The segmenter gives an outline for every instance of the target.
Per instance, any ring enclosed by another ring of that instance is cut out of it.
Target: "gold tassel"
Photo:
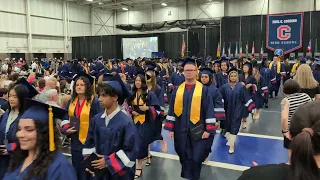
[[[49,111],[49,123],[48,121],[49,127],[49,151],[55,151],[54,135],[53,115],[52,108],[50,105],[48,109]]]
[[[195,59],[196,71],[196,79],[198,80],[199,79],[199,75],[197,62]]]
[[[94,76],[93,79],[94,77],[93,86],[93,94],[96,95],[96,81],[95,83],[96,80]]]

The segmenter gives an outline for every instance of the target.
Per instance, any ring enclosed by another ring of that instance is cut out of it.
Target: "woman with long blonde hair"
[[[296,81],[297,81],[301,88],[301,92],[304,93],[308,94],[313,100],[313,98],[316,100],[320,100],[320,92],[319,83],[315,80],[311,69],[309,65],[305,64],[301,64],[303,65],[300,65],[293,79]]]

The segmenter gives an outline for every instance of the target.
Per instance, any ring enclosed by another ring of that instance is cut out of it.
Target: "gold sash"
[[[86,102],[83,107],[80,114],[80,118],[79,133],[79,139],[82,144],[84,144],[86,140],[88,132],[90,116],[90,111],[92,103],[93,97],[92,97],[90,102]],[[74,101],[70,103],[69,107],[68,112],[69,117],[74,117],[75,112],[78,100],[78,97],[76,97]]]
[[[298,68],[300,65],[300,61],[299,61],[293,65],[292,69],[292,73],[295,73]]]
[[[197,80],[194,89],[191,105],[190,116],[190,121],[194,124],[198,123],[200,120],[201,102],[202,97],[202,93],[203,85],[199,82]],[[184,81],[179,87],[176,93],[175,103],[174,106],[174,112],[177,117],[180,117],[183,111],[183,99],[185,88],[186,83]]]
[[[140,114],[136,116],[134,116],[134,122],[136,125],[139,121],[141,125],[142,124],[145,122],[145,114]],[[138,95],[136,92],[136,96],[133,102],[133,105],[137,105],[137,106],[141,105],[146,106],[146,104],[142,99],[140,96],[139,100],[139,104],[138,101]]]
[[[281,65],[279,56],[277,62],[277,74],[280,74]],[[269,69],[272,69],[274,61],[272,61],[269,65]]]

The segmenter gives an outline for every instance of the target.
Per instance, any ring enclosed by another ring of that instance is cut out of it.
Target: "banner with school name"
[[[266,38],[266,48],[271,50],[273,51],[276,49],[282,49],[285,55],[291,52],[301,48],[302,46],[303,24],[303,18],[304,14],[303,12],[299,12],[297,13],[274,14],[267,15]]]

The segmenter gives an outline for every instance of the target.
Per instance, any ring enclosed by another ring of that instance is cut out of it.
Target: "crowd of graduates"
[[[230,154],[235,153],[235,141],[242,124],[243,129],[247,129],[247,119],[252,113],[252,119],[257,121],[260,117],[259,109],[268,108],[268,98],[277,98],[281,83],[293,76],[300,65],[307,62],[302,56],[290,70],[286,61],[281,62],[280,56],[276,52],[272,62],[264,59],[259,65],[253,56],[235,59],[222,57],[215,60],[209,57],[205,59],[194,57],[181,58],[174,60],[167,58],[157,58],[153,59],[143,58],[121,60],[115,59],[105,59],[101,56],[93,60],[83,59],[65,60],[60,59],[34,60],[28,69],[23,60],[14,61],[6,60],[2,63],[1,90],[0,88],[2,114],[0,121],[0,179],[93,179],[139,179],[143,174],[143,167],[152,165],[150,150],[150,144],[157,140],[161,142],[163,152],[167,152],[167,144],[162,136],[163,124],[170,138],[174,140],[175,149],[180,159],[182,178],[194,180],[200,179],[201,165],[209,155],[217,128],[221,127],[221,133],[226,139]],[[70,141],[72,167],[61,152],[59,140]],[[320,80],[320,61],[310,63],[315,79]]]

